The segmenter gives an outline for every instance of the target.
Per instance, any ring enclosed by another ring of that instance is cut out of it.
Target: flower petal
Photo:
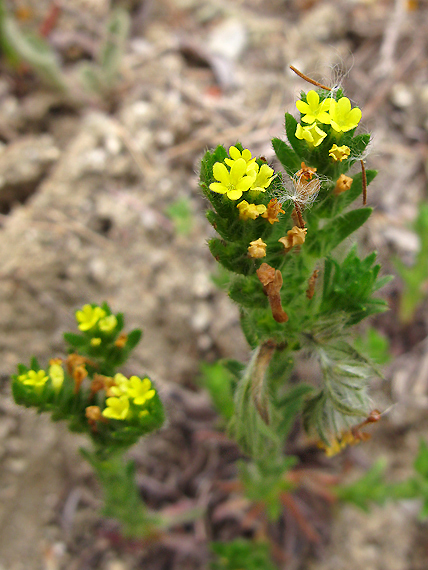
[[[313,90],[310,90],[307,94],[306,98],[309,106],[313,109],[317,108],[319,104],[319,96],[317,92]]]
[[[227,186],[230,182],[230,176],[229,172],[224,164],[219,162],[216,162],[213,167],[213,175],[215,179],[224,184]]]
[[[240,158],[241,159],[236,160],[232,166],[231,168],[230,175],[230,183],[235,186],[238,183],[239,179],[243,177],[246,172],[247,167],[246,163],[244,159]]]
[[[232,189],[227,192],[227,196],[229,199],[234,201],[235,200],[239,199],[242,195],[242,191],[237,189]]]
[[[301,100],[297,100],[299,101],[296,101],[296,106],[299,111],[303,114],[309,114],[312,112],[310,106],[305,102]]]
[[[216,182],[218,183],[211,183],[209,187],[211,191],[221,194],[225,194],[227,192],[228,188],[228,187],[223,184]]]
[[[229,156],[234,160],[241,158],[241,153],[235,146],[231,146],[229,149]]]

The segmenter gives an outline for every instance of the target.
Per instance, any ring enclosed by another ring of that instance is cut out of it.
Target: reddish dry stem
[[[288,509],[292,514],[303,532],[308,539],[312,542],[318,544],[321,542],[321,537],[314,527],[311,524],[302,513],[295,500],[290,493],[281,493],[280,499],[284,507]]]
[[[51,32],[55,27],[58,21],[61,10],[57,3],[53,2],[50,7],[49,11],[46,17],[42,23],[40,27],[39,32],[42,37],[48,37]]]
[[[303,229],[305,228],[305,223],[302,216],[302,212],[300,207],[296,202],[295,204],[295,208],[294,208],[296,212],[299,225],[300,228]]]
[[[310,78],[295,68],[294,66],[290,65],[290,69],[293,71],[300,77],[311,84],[331,92],[331,88],[328,87]]]
[[[363,160],[360,160],[362,172],[362,180],[363,200],[364,207],[367,203],[367,179],[366,172]]]

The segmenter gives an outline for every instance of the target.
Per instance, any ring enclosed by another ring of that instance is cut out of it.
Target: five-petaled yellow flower
[[[18,380],[25,385],[29,386],[33,386],[37,389],[41,389],[47,381],[48,377],[44,370],[35,371],[30,369],[27,373],[18,376]]]
[[[225,164],[218,162],[213,165],[213,176],[218,182],[210,183],[210,190],[222,194],[226,194],[230,200],[236,200],[240,198],[244,192],[249,190],[253,183],[256,175],[250,170],[251,175],[246,175],[247,169],[247,163],[243,158],[239,158],[233,162],[229,172]]]
[[[129,413],[129,398],[125,395],[118,397],[110,397],[106,399],[106,403],[107,407],[102,411],[102,415],[108,418],[120,420],[124,420],[128,417]]]
[[[333,129],[337,132],[346,132],[356,127],[360,121],[362,115],[361,110],[357,107],[351,109],[351,105],[350,101],[347,97],[343,97],[338,100],[340,101],[331,100],[330,113],[330,123]]]
[[[319,146],[327,135],[323,130],[318,127],[316,123],[314,123],[309,126],[302,127],[299,123],[297,126],[295,134],[296,138],[301,140],[305,140],[308,144],[315,147]]]
[[[329,151],[329,155],[333,160],[335,162],[342,162],[343,160],[348,158],[350,154],[350,149],[349,147],[345,145],[341,146],[340,147],[335,144],[333,144],[333,145]]]
[[[255,178],[252,184],[250,189],[256,191],[263,191],[263,192],[267,189],[274,177],[273,174],[274,170],[266,164],[264,164],[260,167],[255,163],[249,173],[253,172],[255,174]]]
[[[78,328],[82,331],[87,331],[94,327],[98,322],[101,319],[105,317],[106,313],[102,308],[97,306],[95,308],[88,304],[85,304],[81,310],[76,311],[76,319],[78,323]]]
[[[239,219],[245,221],[249,219],[255,220],[259,215],[263,214],[267,210],[266,206],[262,204],[258,205],[248,203],[245,199],[236,206],[239,210]]]
[[[117,323],[117,319],[115,315],[110,315],[101,319],[98,324],[100,330],[106,333],[110,332],[116,327]]]
[[[229,149],[229,154],[230,158],[225,158],[225,162],[230,168],[235,161],[241,158],[245,160],[247,167],[247,172],[257,166],[256,162],[256,158],[252,158],[251,151],[248,149],[243,149],[242,153],[237,147],[236,147],[232,145]]]
[[[129,383],[129,379],[120,373],[116,373],[114,377],[114,385],[110,387],[108,391],[108,395],[112,394],[118,397],[127,394]]]
[[[301,120],[306,123],[311,124],[318,121],[324,124],[330,124],[330,117],[328,113],[329,112],[332,99],[328,98],[321,101],[317,92],[311,89],[306,96],[307,103],[299,99],[296,103],[297,109],[304,115]]]
[[[146,401],[154,397],[156,391],[152,387],[151,381],[147,377],[142,380],[136,376],[131,376],[127,389],[127,395],[133,399],[135,405],[141,406],[146,403]]]

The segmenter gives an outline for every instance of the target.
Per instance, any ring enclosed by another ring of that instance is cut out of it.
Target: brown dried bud
[[[306,295],[308,299],[312,299],[315,291],[315,286],[316,282],[319,272],[316,268],[309,279],[308,284],[308,288],[306,291]]]
[[[266,251],[267,243],[263,242],[261,238],[257,239],[257,240],[250,242],[250,246],[248,248],[248,255],[252,258],[258,259],[266,256]]]
[[[87,406],[85,410],[85,415],[88,420],[92,421],[92,422],[101,420],[102,416],[101,410],[99,406]]]
[[[72,374],[75,384],[74,393],[77,394],[83,381],[88,375],[88,373],[84,365],[79,365],[73,369]]]
[[[114,344],[117,348],[123,348],[126,344],[128,337],[126,333],[121,333],[116,340]]]
[[[297,245],[302,245],[305,241],[307,230],[306,228],[303,229],[295,225],[292,229],[287,232],[287,236],[282,237],[278,241],[283,244],[286,252],[290,251],[291,248]]]
[[[334,195],[338,195],[350,189],[353,181],[353,179],[343,174],[342,173],[337,181],[334,191]]]
[[[280,213],[286,213],[282,210],[282,206],[275,197],[269,201],[266,212],[262,213],[262,217],[267,219],[271,225],[275,223],[275,222],[279,222],[278,215]]]
[[[317,168],[313,168],[308,166],[306,166],[305,162],[301,162],[301,168],[297,173],[296,171],[295,178],[298,179],[303,178],[307,180],[312,180],[313,177],[317,171]]]
[[[259,279],[263,286],[263,291],[268,297],[271,308],[273,318],[280,323],[288,321],[288,316],[282,308],[280,292],[283,282],[281,271],[276,270],[264,262],[256,272]]]

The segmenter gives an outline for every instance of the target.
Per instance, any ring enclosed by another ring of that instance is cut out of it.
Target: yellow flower
[[[120,420],[124,420],[128,417],[129,413],[129,398],[125,395],[118,397],[110,397],[106,399],[106,403],[107,407],[102,411],[102,415],[108,418]]]
[[[324,131],[317,126],[315,122],[312,125],[303,127],[298,123],[295,134],[296,138],[301,140],[305,140],[309,145],[315,147],[319,146],[327,135]]]
[[[264,164],[259,168],[257,164],[255,164],[253,169],[251,170],[256,176],[250,189],[257,191],[263,191],[263,192],[267,189],[274,177],[273,174],[274,170],[266,164]]]
[[[48,371],[52,384],[53,388],[57,391],[59,391],[62,386],[64,379],[64,371],[61,365],[57,363],[55,363],[50,366]]]
[[[287,232],[287,236],[280,238],[278,241],[283,244],[286,251],[297,245],[302,245],[305,241],[307,230],[307,228],[299,228],[298,226],[294,226],[292,229]]]
[[[338,100],[340,101],[331,100],[330,113],[330,123],[333,129],[338,132],[346,132],[356,127],[360,121],[362,114],[360,109],[356,107],[351,110],[351,104],[349,98],[343,97]]]
[[[116,316],[112,315],[110,315],[101,319],[98,324],[100,330],[107,333],[111,332],[116,326],[117,324],[117,320]]]
[[[25,385],[29,386],[33,386],[37,389],[41,389],[47,381],[48,377],[44,370],[35,371],[30,369],[27,373],[18,376],[18,380]]]
[[[258,216],[264,213],[267,209],[265,205],[261,204],[260,205],[250,204],[247,201],[243,200],[236,206],[239,210],[239,218],[245,221],[249,219],[255,220]]]
[[[329,151],[329,155],[333,160],[335,162],[342,162],[343,160],[348,158],[350,154],[350,149],[349,147],[345,145],[341,146],[340,147],[335,144],[334,143],[332,147]]]
[[[129,381],[123,374],[117,373],[114,377],[114,384],[116,385],[111,386],[108,390],[108,395],[112,394],[118,397],[127,393],[128,389]]]
[[[266,256],[266,252],[267,244],[263,242],[261,238],[257,239],[257,240],[250,242],[250,246],[248,248],[248,252],[249,256],[256,259],[261,258]]]
[[[299,99],[296,103],[297,109],[303,114],[302,121],[311,124],[317,121],[326,124],[330,124],[330,118],[328,114],[332,99],[328,98],[320,102],[318,93],[312,89],[306,94],[307,103]]]
[[[252,169],[256,166],[258,166],[256,162],[256,158],[253,158],[249,149],[243,149],[242,152],[234,146],[229,147],[229,156],[232,158],[225,158],[225,162],[230,168],[235,161],[241,158],[245,160],[247,167],[247,172]]]
[[[151,381],[147,377],[142,380],[136,376],[131,376],[128,386],[127,391],[128,396],[133,399],[135,404],[139,406],[144,405],[146,401],[154,397],[156,391],[152,387]]]
[[[239,158],[233,162],[229,172],[225,165],[219,162],[215,163],[213,167],[213,172],[214,178],[219,181],[210,184],[210,189],[216,193],[225,194],[231,200],[236,200],[240,198],[244,192],[250,188],[255,178],[255,174],[253,170],[250,171],[251,175],[246,175],[247,165],[243,158]]]
[[[97,337],[95,337],[91,339],[90,344],[92,347],[96,347],[100,345],[102,341],[101,338]]]
[[[94,327],[100,319],[102,319],[106,314],[104,310],[97,306],[93,307],[87,303],[81,310],[76,311],[76,319],[79,324],[78,327],[81,331],[87,331]]]

